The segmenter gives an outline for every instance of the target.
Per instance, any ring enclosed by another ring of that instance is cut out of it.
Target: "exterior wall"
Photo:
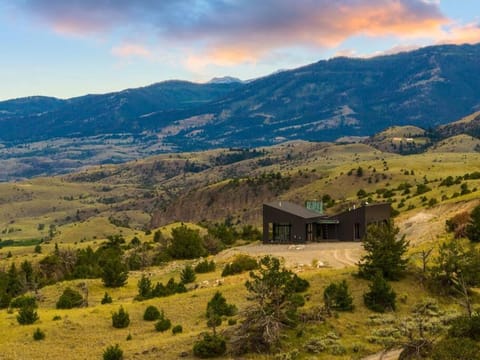
[[[387,203],[383,204],[375,204],[364,206],[344,212],[332,217],[339,220],[338,236],[338,240],[343,241],[360,241],[364,236],[367,228],[369,224],[378,222],[387,221],[391,215],[391,208],[390,204]]]
[[[368,225],[372,223],[387,221],[391,215],[391,205],[387,203],[385,204],[377,204],[367,205],[338,214],[331,217],[329,219],[339,220],[339,224],[326,224],[324,225],[316,223],[322,217],[316,218],[303,218],[282,210],[274,208],[264,204],[263,207],[263,243],[274,243],[273,239],[269,238],[269,224],[287,224],[291,225],[290,240],[285,242],[294,243],[305,243],[307,240],[307,224],[313,224],[313,234],[312,241],[318,241],[316,242],[337,240],[340,241],[360,241],[364,236]],[[317,229],[317,227],[325,226],[327,237],[319,236],[320,232]]]
[[[338,231],[338,240],[343,241],[359,241],[365,232],[365,207],[361,207],[359,208],[350,210],[336,215],[332,217],[339,220]],[[359,227],[358,231],[360,236],[359,238],[355,238],[355,226]]]
[[[306,224],[311,222],[313,222],[307,219],[304,219],[286,212],[273,208],[267,205],[263,205],[263,243],[272,243],[273,241],[269,237],[269,224],[291,224],[291,232],[290,243],[302,243],[306,242]]]

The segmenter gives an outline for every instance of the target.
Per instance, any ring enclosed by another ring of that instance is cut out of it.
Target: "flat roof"
[[[321,214],[294,203],[281,200],[283,201],[276,201],[264,204],[265,205],[297,216],[306,219],[325,217]]]

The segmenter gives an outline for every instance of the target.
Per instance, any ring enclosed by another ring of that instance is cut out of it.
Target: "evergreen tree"
[[[280,266],[280,261],[276,258],[269,256],[264,256],[259,263],[260,267],[258,271],[250,273],[250,280],[245,283],[248,292],[247,299],[251,301],[251,305],[245,310],[243,320],[232,339],[233,352],[239,354],[250,351],[257,352],[268,352],[279,344],[283,329],[287,327],[295,327],[297,323],[297,308],[305,303],[302,297],[295,292],[295,274]]]
[[[372,281],[369,287],[370,291],[364,294],[364,302],[367,307],[372,310],[376,312],[394,311],[396,307],[396,294],[388,283],[384,278],[381,273],[382,272],[377,272]]]
[[[324,291],[324,301],[327,308],[343,311],[353,310],[353,299],[349,291],[348,286],[345,280],[341,282],[337,283],[331,283]]]
[[[470,221],[466,227],[465,231],[467,236],[471,241],[476,242],[480,242],[480,205],[475,207],[470,215]]]
[[[235,305],[228,304],[225,298],[221,292],[217,291],[207,305],[207,317],[214,315],[220,316],[233,316],[236,312],[237,309]]]
[[[8,295],[12,298],[17,296],[21,294],[23,292],[24,288],[24,284],[22,283],[21,278],[17,270],[15,263],[12,263],[7,274],[7,282],[6,291]]]
[[[137,300],[141,300],[150,298],[153,296],[152,291],[152,285],[151,281],[148,277],[143,274],[142,275],[141,279],[137,282],[138,292],[139,292],[136,298]]]
[[[192,259],[204,256],[206,252],[204,247],[198,230],[194,230],[183,225],[172,229],[172,239],[171,243],[168,248],[168,251],[171,257],[177,259]]]
[[[123,286],[126,284],[128,277],[128,273],[127,266],[123,263],[119,257],[115,257],[106,261],[102,268],[102,280],[105,286],[114,288]]]
[[[399,229],[394,226],[393,219],[387,223],[373,224],[369,225],[363,241],[363,246],[367,253],[361,260],[359,267],[359,274],[363,277],[371,279],[379,270],[385,279],[392,280],[397,280],[402,276],[408,262],[404,257],[408,247],[408,243],[403,236],[397,240]]]
[[[116,328],[127,328],[130,323],[129,315],[127,311],[122,307],[124,306],[120,306],[118,312],[116,312],[112,313],[112,326]]]
[[[183,283],[186,284],[194,282],[196,278],[196,275],[194,270],[191,265],[186,265],[182,270],[180,275],[182,284]]]
[[[39,317],[34,307],[28,306],[23,306],[25,307],[21,307],[17,316],[17,322],[22,325],[27,325],[32,324],[37,321]]]

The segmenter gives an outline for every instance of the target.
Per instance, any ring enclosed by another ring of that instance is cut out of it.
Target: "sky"
[[[409,50],[428,45],[475,43],[480,42],[480,0],[130,0],[0,0],[0,100],[37,95],[67,98],[93,93],[103,93],[143,86],[170,79],[181,79],[196,82],[205,82],[214,77],[233,76],[245,80],[267,75],[279,70],[293,68],[336,56],[367,57]]]

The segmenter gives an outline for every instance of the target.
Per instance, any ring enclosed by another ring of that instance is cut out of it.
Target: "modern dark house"
[[[276,201],[263,205],[263,243],[300,243],[330,241],[360,241],[364,235],[368,225],[372,223],[376,223],[388,221],[391,215],[391,207],[389,203],[370,204],[366,204],[359,207],[354,207],[348,210],[338,214],[329,216],[323,214],[321,203],[317,202],[307,202],[306,207],[285,201]]]

